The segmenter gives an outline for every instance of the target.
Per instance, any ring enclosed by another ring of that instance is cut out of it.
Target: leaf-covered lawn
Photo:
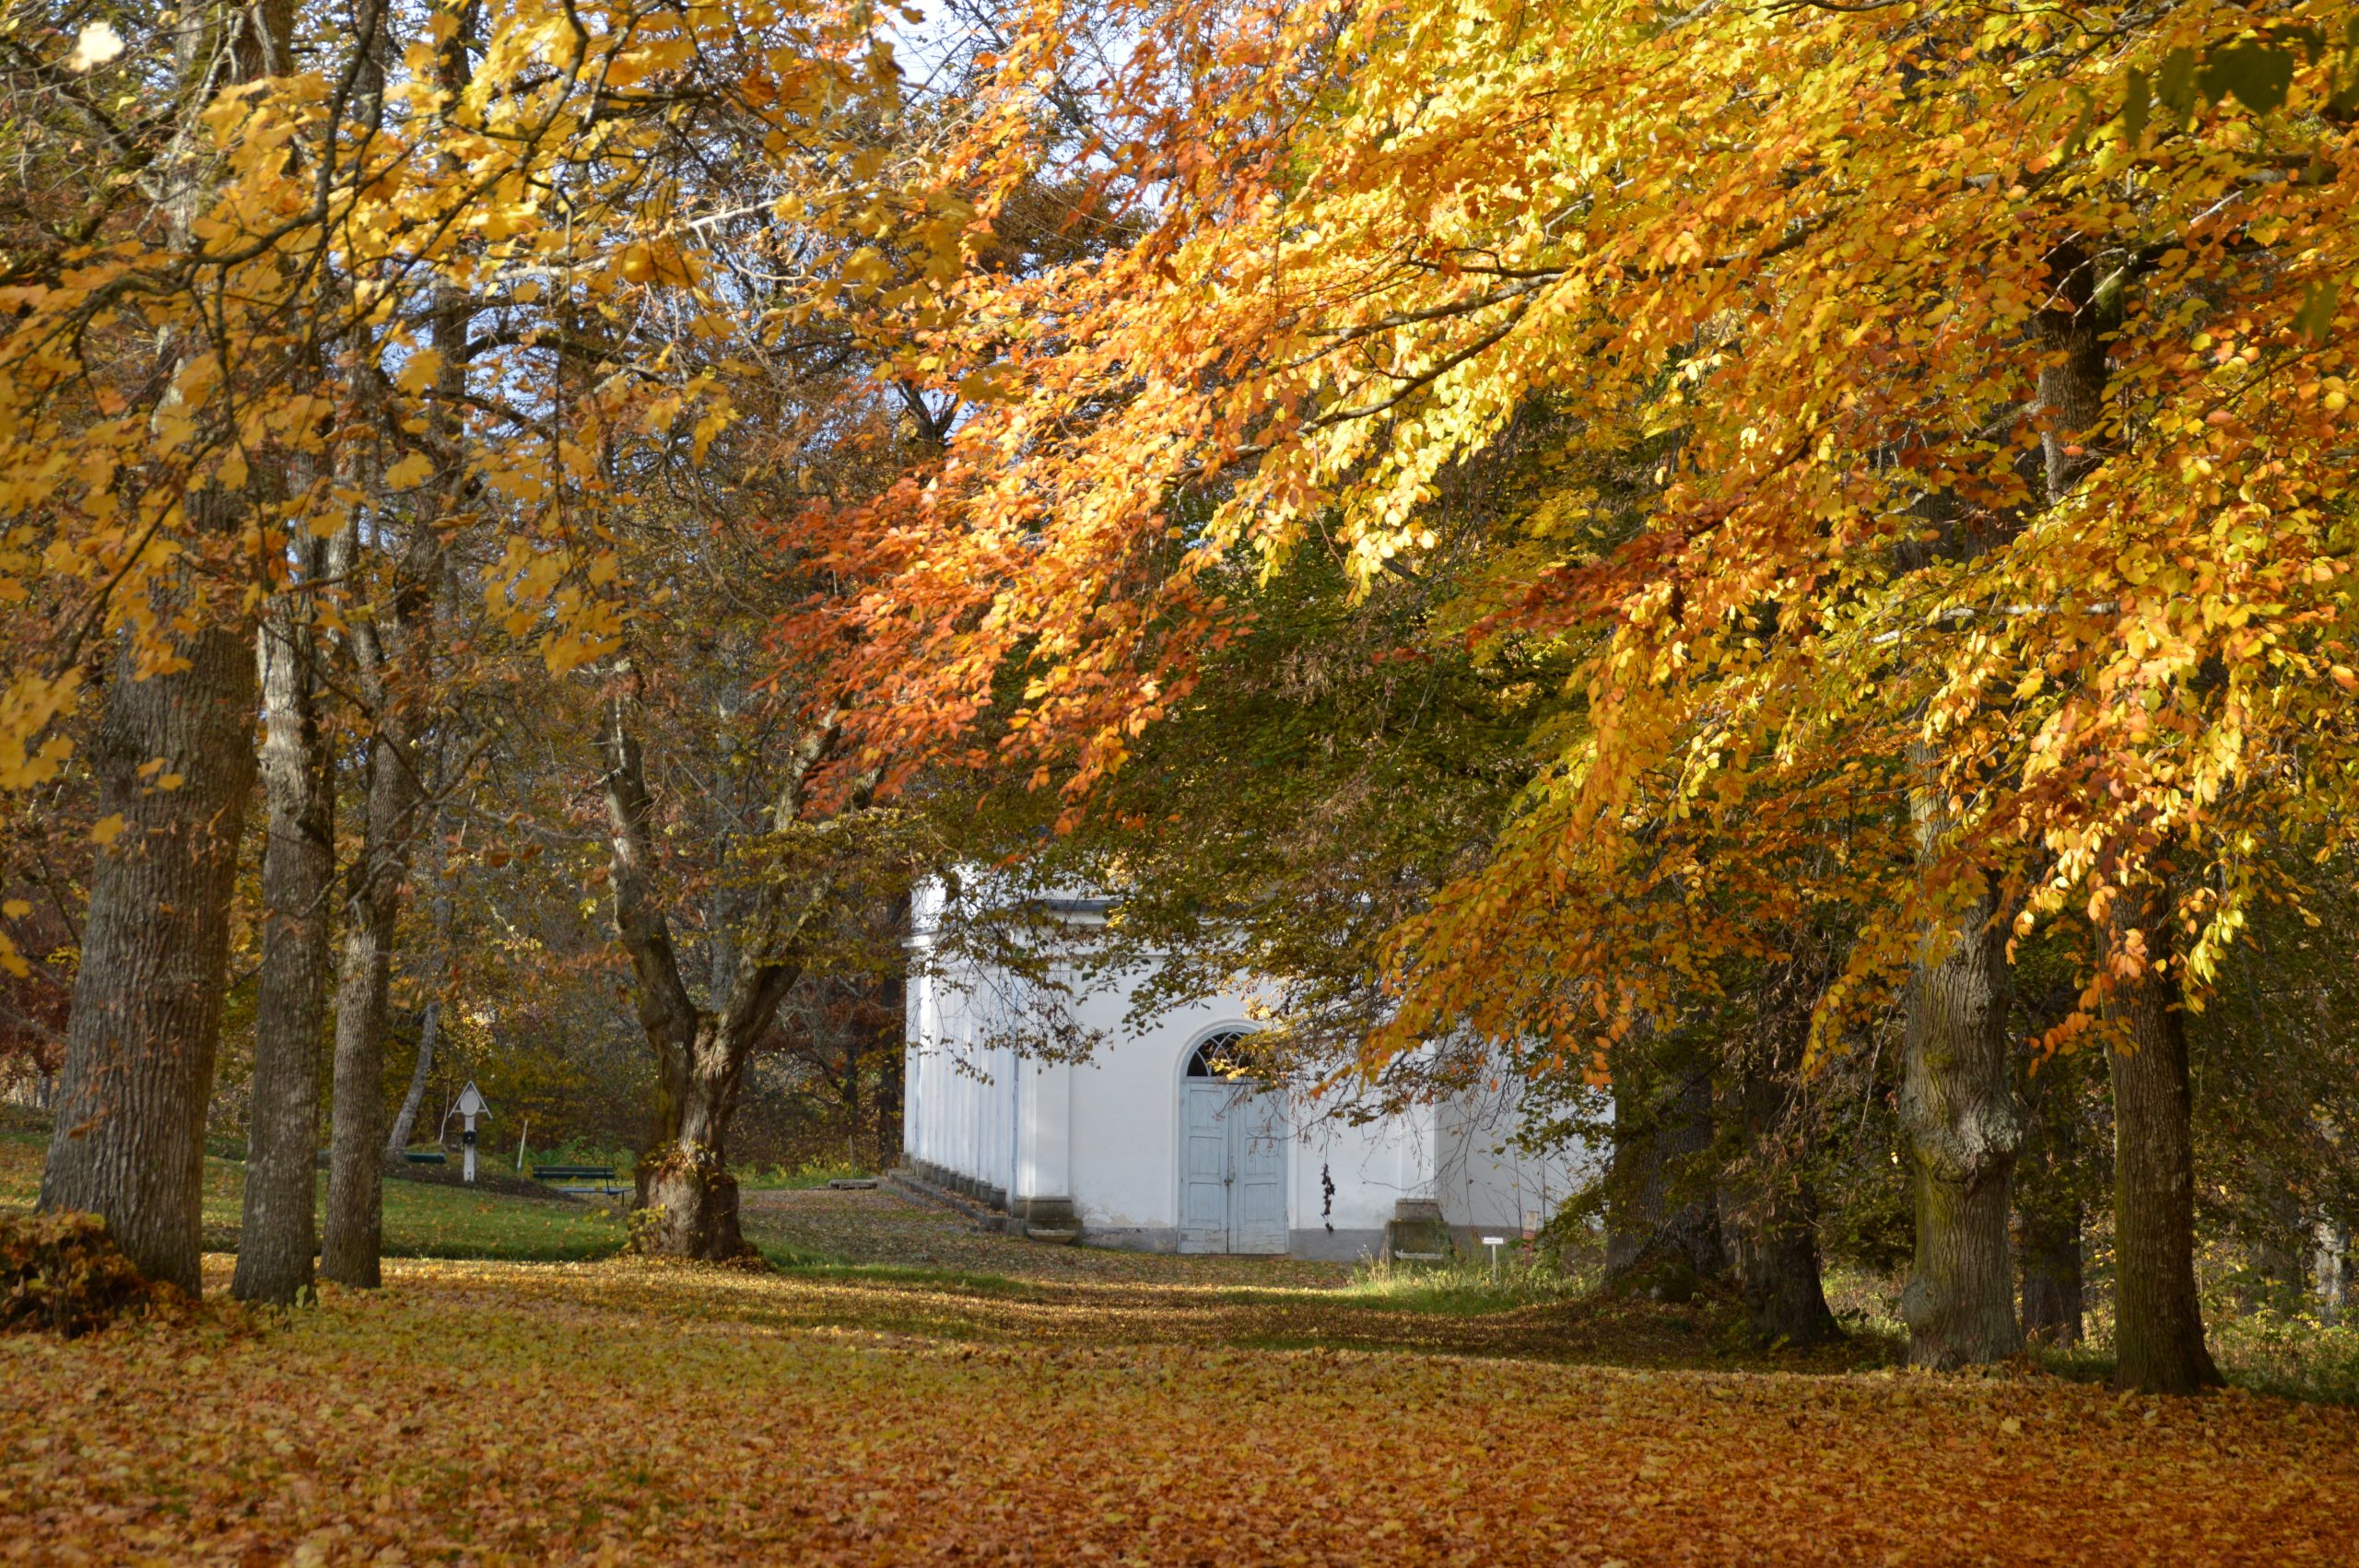
[[[383,1187],[384,1247],[388,1256],[561,1261],[599,1258],[616,1252],[626,1240],[623,1223],[609,1207],[548,1199],[521,1199],[418,1181],[389,1180]],[[207,1247],[234,1248],[241,1217],[244,1167],[241,1163],[208,1156],[205,1161],[203,1223]],[[29,1207],[37,1199],[47,1136],[0,1132],[0,1207]],[[321,1202],[324,1205],[325,1173],[319,1177]]]
[[[2348,1500],[2359,1492],[2359,1413],[2235,1394],[2196,1402],[2118,1400],[2096,1387],[2049,1380],[1771,1370],[1696,1372],[1566,1363],[1585,1351],[1643,1362],[1652,1340],[1607,1309],[1569,1302],[1489,1315],[1422,1314],[1243,1265],[1122,1259],[974,1237],[988,1246],[914,1270],[871,1260],[756,1275],[618,1259],[575,1265],[397,1260],[381,1293],[337,1292],[280,1326],[213,1305],[192,1324],[134,1323],[72,1344],[28,1335],[0,1340],[0,1561],[289,1562],[2348,1562]],[[925,1235],[933,1216],[866,1196],[763,1218],[779,1240],[868,1224]],[[1673,1341],[1678,1315],[1630,1309]]]
[[[1080,1246],[1053,1246],[980,1231],[950,1211],[904,1199],[888,1189],[822,1190],[773,1189],[747,1191],[741,1196],[741,1223],[747,1238],[784,1258],[806,1257],[841,1262],[951,1270],[978,1274],[1011,1274],[1036,1279],[1203,1284],[1227,1281],[1242,1285],[1338,1286],[1351,1277],[1348,1266],[1281,1258],[1233,1257],[1180,1257]]]

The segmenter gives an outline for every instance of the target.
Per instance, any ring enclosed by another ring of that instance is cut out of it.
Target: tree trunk
[[[2314,1222],[2312,1281],[2320,1323],[2330,1328],[2341,1322],[2347,1304],[2351,1239],[2349,1226],[2333,1217],[2322,1217]]]
[[[2138,1392],[2188,1394],[2223,1381],[2205,1344],[2193,1265],[2193,1167],[2189,1057],[2176,966],[2171,965],[2171,901],[2164,883],[2141,877],[2114,894],[2106,922],[2110,950],[2117,955],[2142,945],[2146,960],[2135,976],[2118,976],[2106,1006],[2115,1116],[2116,1386]]]
[[[381,731],[370,743],[363,847],[348,875],[346,930],[339,969],[327,1211],[321,1270],[323,1277],[347,1286],[373,1288],[381,1283],[384,1038],[400,892],[408,869],[408,837],[418,794],[408,760],[395,755],[393,739]]]
[[[389,1129],[385,1149],[387,1161],[399,1160],[414,1136],[416,1121],[428,1085],[439,1029],[439,1021],[442,1004],[440,998],[428,998],[422,1012],[418,1048],[409,1083]]]
[[[1816,1211],[1813,1195],[1804,1188],[1774,1196],[1755,1219],[1731,1227],[1735,1270],[1751,1335],[1761,1343],[1811,1347],[1841,1340],[1842,1332],[1825,1297],[1821,1257],[1815,1234]]]
[[[883,1172],[894,1166],[899,1152],[903,1106],[906,1042],[907,972],[899,970],[885,978],[880,988],[885,1012],[885,1030],[879,1041],[879,1084],[874,1106],[875,1126],[874,1171]],[[906,930],[906,899],[897,911],[895,930]]]
[[[1916,1260],[1902,1299],[1911,1363],[1942,1369],[1994,1361],[2020,1352],[2009,1241],[2010,1177],[2021,1135],[2007,1034],[2008,984],[2002,917],[1993,895],[1986,890],[1952,920],[1931,920],[1922,931],[1907,989],[1899,1117],[1909,1144],[1916,1222]],[[1937,825],[1919,793],[1920,860],[1931,860]]]
[[[2021,1350],[2008,1233],[2011,1175],[2022,1137],[2006,1035],[2009,992],[2002,911],[1994,888],[1986,886],[1951,919],[1931,919],[1920,932],[1907,994],[1900,1116],[1910,1143],[1917,1225],[1917,1260],[1901,1305],[1911,1333],[1910,1360],[1915,1364],[1949,1367],[2000,1359]],[[2113,305],[2095,297],[2095,273],[2085,252],[2068,242],[2048,255],[2056,302],[2033,322],[2044,352],[2036,375],[2045,425],[2038,469],[2025,477],[2053,506],[2102,460],[2100,423]],[[1948,831],[1947,788],[1927,743],[1913,756],[1919,782],[1912,803],[1919,865],[1929,872],[1942,861]],[[1997,536],[1962,539],[1955,553],[1970,556],[1999,542]]]
[[[650,1147],[639,1165],[633,1245],[645,1253],[722,1262],[749,1255],[737,1225],[737,1186],[726,1168],[725,1138],[746,1060],[800,973],[797,933],[817,900],[792,918],[781,912],[781,887],[763,887],[719,1007],[699,1010],[686,989],[667,919],[656,904],[652,873],[654,805],[639,744],[626,722],[624,699],[608,704],[598,740],[610,837],[610,879],[616,932],[633,965],[633,1003],[658,1062],[659,1103]],[[819,731],[800,746],[770,816],[779,825],[798,819],[800,785],[829,731]]]
[[[2042,1063],[2032,1077],[2025,1099],[2027,1133],[2018,1163],[2014,1194],[2022,1328],[2027,1342],[2062,1348],[2079,1345],[2083,1336],[2083,1204],[2077,1180],[2082,1151],[2072,1100],[2072,1059],[2055,1055]]]
[[[1644,1086],[1616,1076],[1614,1155],[1609,1182],[1606,1280],[1609,1289],[1645,1293],[1665,1300],[1685,1300],[1701,1281],[1721,1279],[1729,1270],[1711,1174],[1700,1167],[1714,1141],[1709,1072],[1693,1068],[1683,1072],[1667,1100],[1659,1104]]]
[[[230,1293],[240,1299],[290,1306],[312,1295],[319,1055],[324,1024],[335,868],[332,770],[311,670],[312,638],[305,611],[290,610],[273,616],[263,630],[259,658],[264,717],[261,770],[268,821],[262,872],[263,949],[257,984],[251,1120],[239,1253]]]
[[[193,570],[168,568],[154,607],[162,625],[186,614],[195,626],[174,640],[186,667],[139,678],[138,658],[127,642],[117,660],[90,760],[103,823],[120,819],[121,830],[96,858],[79,956],[57,1113],[39,1199],[41,1209],[98,1212],[127,1256],[145,1274],[198,1292],[203,1132],[213,1084],[238,848],[252,785],[255,668],[250,621],[235,605],[244,585],[231,582],[225,604],[200,603]],[[288,70],[291,0],[264,0],[242,11],[184,6],[170,24],[175,64],[192,117],[208,111],[217,88]],[[211,193],[210,143],[191,118],[154,171],[162,183],[162,214],[172,245],[188,250]],[[196,541],[234,542],[245,520],[241,496],[211,488],[183,495],[182,511]],[[176,359],[205,346],[194,338],[161,344],[167,380]]]
[[[418,1047],[408,1086],[387,1135],[384,1155],[389,1162],[399,1161],[414,1135],[416,1122],[429,1083],[450,967],[454,907],[443,872],[447,863],[441,820],[438,817],[425,837],[428,883],[432,890],[432,949],[428,957],[428,996],[422,1010]]]
[[[2077,1346],[2083,1337],[2083,1213],[2077,1199],[2067,1205],[2064,1214],[2026,1213],[2022,1216],[2019,1241],[2023,1332],[2028,1342],[2060,1348]]]
[[[2068,241],[2048,256],[2058,304],[2038,313],[2034,328],[2046,351],[2036,375],[2036,392],[2045,426],[2041,438],[2046,497],[2051,505],[2060,501],[2105,459],[2104,401],[2108,376],[2107,342],[2120,323],[2118,301],[2095,297],[2095,269],[2085,249]]]
[[[464,409],[468,387],[468,342],[476,305],[469,291],[446,278],[436,284],[428,309],[429,341],[440,359],[423,445],[436,474],[412,514],[382,614],[356,623],[350,641],[359,680],[373,711],[364,844],[354,871],[340,973],[328,1222],[322,1272],[342,1284],[374,1288],[381,1281],[384,1040],[396,928],[424,792],[421,775],[434,645],[434,616],[444,568],[437,509],[455,509],[465,476]],[[472,75],[471,45],[480,21],[480,7],[463,7],[455,26],[436,39],[431,77],[448,103],[464,92]]]
[[[725,1141],[752,1041],[732,1035],[718,1016],[704,1012],[688,1040],[658,1043],[659,1105],[650,1147],[638,1165],[635,1245],[645,1253],[708,1261],[731,1261],[751,1253],[738,1227],[738,1186],[727,1168]]]
[[[1750,1332],[1760,1342],[1813,1346],[1841,1339],[1841,1330],[1825,1299],[1815,1198],[1803,1165],[1807,1139],[1801,1076],[1813,1016],[1833,970],[1831,955],[1804,935],[1791,958],[1770,967],[1761,985],[1755,1024],[1738,1046],[1732,1100],[1744,1147],[1737,1178],[1723,1187],[1729,1199],[1725,1228]]]
[[[83,1210],[101,1215],[118,1245],[145,1275],[199,1291],[203,1140],[217,1045],[237,854],[254,775],[254,653],[241,628],[222,625],[200,628],[178,643],[187,668],[141,679],[127,646],[110,683],[90,763],[99,786],[100,820],[121,819],[121,832],[97,855],[69,1024],[60,1100],[39,1199],[42,1211]]]

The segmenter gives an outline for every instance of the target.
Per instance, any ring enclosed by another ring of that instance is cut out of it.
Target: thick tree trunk
[[[2009,1234],[2010,1176],[2022,1134],[2007,1032],[2008,984],[2002,919],[1995,898],[1986,891],[1951,920],[1931,922],[1922,932],[1907,990],[1899,1116],[1909,1145],[1916,1219],[1916,1260],[1902,1299],[1912,1364],[1945,1368],[1999,1360],[2023,1348],[2015,1311]],[[1920,828],[1929,860],[1934,836],[1920,800]]]
[[[1813,1016],[1833,970],[1832,956],[1804,936],[1794,957],[1772,966],[1761,984],[1755,1024],[1740,1043],[1732,1067],[1733,1107],[1744,1144],[1740,1180],[1728,1184],[1727,1236],[1750,1331],[1758,1341],[1809,1346],[1831,1342],[1842,1335],[1825,1298],[1816,1232],[1817,1204],[1803,1164],[1807,1141],[1801,1078]]]
[[[41,1208],[98,1212],[129,1258],[149,1276],[198,1291],[203,1132],[213,1084],[238,848],[253,779],[254,654],[234,582],[220,602],[194,603],[193,573],[160,590],[162,620],[185,613],[198,627],[177,639],[187,667],[141,679],[128,646],[116,661],[91,758],[102,823],[120,818],[121,830],[97,857],[81,943],[55,1126],[40,1193]],[[203,5],[182,7],[170,24],[175,64],[192,115],[208,112],[218,88],[288,70],[291,0],[264,0],[240,12]],[[166,228],[175,248],[189,248],[211,192],[210,142],[191,119],[156,168]],[[245,521],[241,496],[220,489],[184,494],[182,512],[197,540],[234,541]],[[193,338],[161,345],[167,362],[203,347]]]
[[[1816,1210],[1813,1194],[1805,1188],[1774,1196],[1754,1220],[1731,1227],[1731,1250],[1750,1333],[1760,1342],[1806,1347],[1832,1343],[1843,1336],[1825,1296],[1821,1258],[1815,1232]]]
[[[239,1254],[230,1293],[240,1299],[291,1306],[313,1293],[315,1158],[320,1047],[326,1019],[326,985],[334,900],[333,776],[311,672],[311,633],[298,611],[274,616],[263,630],[259,658],[265,724],[261,769],[268,822],[262,872],[263,933],[257,988],[251,1117]]]
[[[2221,1384],[2220,1375],[2206,1347],[2193,1267],[2194,1179],[2189,1058],[2176,967],[2169,965],[2171,906],[2166,887],[2157,880],[2137,879],[2113,895],[2106,921],[2110,946],[2117,955],[2140,943],[2148,960],[2134,977],[2118,976],[2106,1008],[2116,1126],[2115,1210],[2117,1387],[2141,1392],[2186,1394]]]
[[[2002,909],[1988,886],[1950,919],[1935,919],[1922,930],[1908,988],[1900,1114],[1910,1142],[1917,1225],[1917,1259],[1903,1302],[1913,1363],[1944,1368],[1998,1359],[2021,1350],[2008,1232],[2011,1175],[2023,1135],[2006,1035],[2009,992]],[[2056,303],[2036,317],[2033,329],[2044,350],[2037,371],[2037,395],[2046,426],[2037,471],[2025,478],[2054,505],[2102,460],[2100,422],[2111,310],[2094,297],[2095,273],[2085,253],[2068,242],[2048,255]],[[1919,780],[1913,803],[1919,866],[1931,870],[1945,856],[1947,785],[1925,745],[1914,758]],[[1972,556],[1998,541],[1962,539],[1958,554]]]
[[[224,625],[198,630],[179,644],[187,668],[140,679],[128,649],[116,664],[91,756],[102,821],[120,818],[122,830],[97,855],[70,1018],[60,1101],[39,1198],[42,1211],[82,1210],[100,1215],[129,1258],[147,1276],[198,1291],[203,1141],[217,1044],[237,853],[253,779],[254,652],[242,628]]]
[[[727,1167],[725,1141],[752,1041],[732,1036],[720,1018],[705,1012],[688,1040],[659,1043],[659,1106],[651,1145],[638,1165],[635,1243],[640,1250],[655,1255],[726,1262],[750,1253],[738,1226],[738,1186]]]
[[[757,900],[718,1008],[699,1010],[687,993],[667,919],[655,902],[652,874],[654,806],[640,750],[619,698],[609,704],[598,741],[610,835],[610,876],[616,932],[633,965],[633,1003],[658,1062],[659,1103],[650,1147],[639,1165],[634,1243],[642,1252],[710,1261],[729,1261],[749,1254],[737,1225],[737,1186],[726,1168],[725,1142],[745,1063],[800,972],[796,931],[810,913],[786,918],[780,909],[780,888],[768,887]],[[800,747],[770,815],[775,824],[796,821],[802,777],[817,756],[825,732]]]
[[[2016,1247],[2020,1281],[2022,1329],[2027,1341],[2060,1348],[2080,1344],[2083,1335],[2083,1200],[2077,1180],[2082,1151],[2073,1105],[2072,1058],[2050,1057],[2033,1076],[2025,1096],[2026,1132],[2015,1179]]]
[[[2083,1215],[2076,1200],[2060,1215],[2043,1212],[2023,1214],[2018,1239],[2021,1279],[2022,1327],[2026,1341],[2060,1348],[2079,1345],[2083,1335]]]
[[[1698,1282],[1724,1278],[1730,1266],[1711,1174],[1700,1167],[1713,1142],[1712,1093],[1709,1073],[1696,1068],[1683,1072],[1668,1096],[1659,1102],[1645,1087],[1616,1078],[1614,1148],[1608,1178],[1607,1288],[1650,1294],[1661,1299],[1684,1299]]]

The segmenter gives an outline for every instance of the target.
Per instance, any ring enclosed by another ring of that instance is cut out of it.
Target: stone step
[[[955,1193],[921,1178],[905,1169],[895,1169],[883,1178],[886,1186],[903,1196],[945,1210],[970,1223],[977,1230],[989,1234],[1001,1234],[1006,1230],[1007,1216],[961,1194]]]

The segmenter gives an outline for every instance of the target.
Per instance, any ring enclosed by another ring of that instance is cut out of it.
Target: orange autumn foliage
[[[1915,4],[1751,7],[1378,0],[1364,5],[1185,4],[1118,7],[1111,28],[1140,45],[1076,89],[1076,18],[1050,5],[1017,35],[952,181],[988,224],[1050,158],[1081,181],[1108,242],[1028,274],[976,266],[949,321],[917,324],[913,367],[982,395],[931,479],[909,483],[827,544],[867,599],[819,625],[857,643],[871,759],[900,763],[966,744],[999,701],[1009,753],[1085,796],[1177,700],[1232,622],[1214,574],[1238,561],[1276,571],[1309,540],[1332,544],[1359,576],[1418,569],[1436,479],[1539,407],[1595,450],[1654,451],[1653,487],[1634,518],[1614,519],[1576,482],[1534,494],[1524,538],[1499,547],[1477,637],[1558,639],[1580,656],[1585,709],[1487,862],[1399,935],[1400,1045],[1449,1024],[1564,1044],[1624,1026],[1676,974],[1770,945],[1761,934],[1823,900],[1843,903],[1863,935],[1828,1010],[1903,964],[1918,924],[1974,866],[1998,870],[2024,899],[2017,930],[2105,903],[2165,845],[2180,846],[2187,984],[2200,994],[2262,883],[2259,838],[2281,830],[2342,841],[2353,743],[2348,594],[2359,29],[2341,6],[2300,2],[1996,13]],[[1914,751],[1947,825],[1920,869],[1899,825]],[[2047,387],[2095,345],[2095,406],[2076,411]],[[1086,134],[1050,110],[1050,84],[1090,93]]]

